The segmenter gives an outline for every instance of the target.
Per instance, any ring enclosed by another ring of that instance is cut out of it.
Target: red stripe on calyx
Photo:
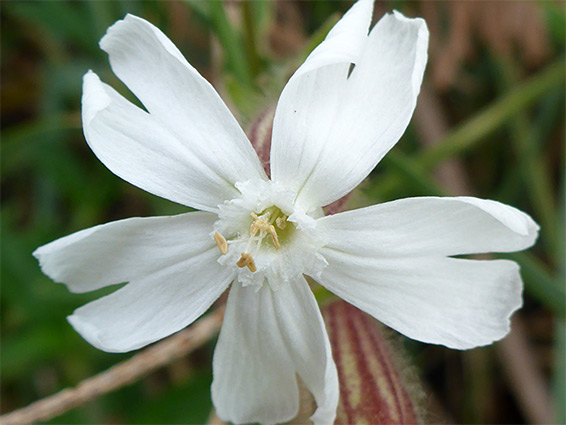
[[[323,310],[334,357],[337,366],[340,385],[340,400],[335,425],[356,424],[416,424],[417,420],[413,405],[404,387],[387,344],[380,332],[376,321],[356,308],[342,301],[327,305]]]

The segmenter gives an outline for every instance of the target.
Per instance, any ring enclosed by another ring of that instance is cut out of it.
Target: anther
[[[278,217],[276,220],[276,224],[279,229],[284,229],[286,227],[287,221],[282,217]]]
[[[256,267],[255,263],[250,253],[241,253],[241,257],[240,258],[236,263],[237,266],[241,268],[246,267],[253,273],[257,270]]]
[[[224,255],[227,253],[228,249],[227,241],[226,240],[219,232],[215,232],[213,236],[215,243],[216,243],[221,254]]]
[[[267,231],[270,235],[272,239],[273,245],[274,245],[276,249],[280,249],[280,245],[279,243],[277,234],[274,226],[270,224],[267,230]]]

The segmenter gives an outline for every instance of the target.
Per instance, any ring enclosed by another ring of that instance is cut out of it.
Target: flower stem
[[[211,1],[207,3],[209,8],[209,14],[212,26],[223,48],[223,51],[226,56],[227,64],[240,84],[248,87],[252,87],[252,76],[243,44],[239,35],[233,28],[228,19],[225,12],[223,3],[220,1]]]
[[[415,160],[410,160],[395,150],[391,152],[384,158],[383,162],[394,167],[399,172],[384,177],[368,194],[371,198],[382,200],[390,198],[392,194],[399,190],[407,177],[420,188],[427,186],[432,190],[436,184],[414,180],[417,175],[419,180],[426,178],[425,171],[432,169],[441,162],[471,149],[487,140],[487,136],[508,122],[511,118],[515,116],[551,90],[562,90],[565,80],[566,68],[565,61],[561,59],[527,81],[517,86],[472,118],[454,129],[440,141],[423,150]],[[429,194],[440,194],[435,191],[431,190]]]
[[[440,142],[423,151],[418,160],[425,169],[429,169],[443,160],[468,150],[486,140],[486,136],[499,128],[509,120],[551,90],[563,90],[566,73],[566,67],[564,58],[561,59],[527,81],[515,87],[474,117],[452,131]]]
[[[544,130],[548,107],[547,101],[536,119],[531,120],[524,110],[520,112],[510,121],[510,130],[512,138],[512,146],[518,159],[519,169],[523,177],[520,182],[526,186],[526,192],[531,199],[531,203],[536,219],[541,225],[541,231],[542,235],[541,242],[546,245],[547,250],[556,265],[560,262],[559,249],[560,242],[559,234],[556,230],[558,219],[556,211],[556,202],[553,191],[553,186],[544,159],[541,154],[540,147],[548,136]],[[502,58],[498,58],[497,68],[501,86],[506,90],[511,90],[518,78],[515,66]],[[550,104],[550,108],[557,109],[554,104]],[[554,97],[548,98],[555,104]],[[552,115],[556,115],[553,111],[549,111]],[[561,98],[558,103],[562,103]]]

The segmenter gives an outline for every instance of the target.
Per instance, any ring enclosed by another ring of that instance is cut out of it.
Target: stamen
[[[276,220],[276,224],[279,229],[283,229],[285,228],[287,223],[286,219],[282,217],[278,217]]]
[[[213,236],[215,243],[216,243],[221,254],[224,255],[227,253],[228,249],[228,245],[226,240],[219,232],[215,232]]]
[[[250,232],[252,236],[256,235],[258,231],[264,231],[268,233],[271,237],[273,244],[276,249],[280,249],[280,245],[275,227],[263,219],[258,217],[255,213],[251,213],[251,215],[254,220],[250,227]],[[262,237],[262,235],[259,236]]]
[[[273,245],[274,245],[276,249],[280,249],[280,246],[277,234],[274,226],[270,224],[267,230],[270,235],[272,239]]]
[[[259,230],[261,230],[264,226],[265,221],[259,218],[255,213],[251,213],[251,215],[254,220],[251,225],[250,228],[250,232],[252,236],[255,236]]]
[[[255,263],[250,253],[241,253],[241,258],[237,261],[236,265],[241,268],[246,267],[253,273],[257,270],[256,267]]]

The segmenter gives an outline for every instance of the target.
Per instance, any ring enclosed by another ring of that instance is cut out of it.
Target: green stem
[[[564,360],[566,357],[566,321],[564,317],[556,319],[555,328],[556,341],[555,352],[555,367],[553,373],[553,385],[555,405],[555,422],[561,424],[566,423],[566,364]],[[557,232],[559,235],[559,240],[562,241],[559,252],[559,256],[564,259],[566,255],[566,245],[565,241],[566,227],[566,171],[564,171],[561,177],[562,186],[561,188],[560,205],[559,210],[561,219],[559,220]],[[561,277],[560,284],[563,289],[566,284],[566,261],[560,261],[560,271]],[[565,170],[565,165],[566,159],[563,158],[562,165],[562,170]]]
[[[243,45],[239,35],[230,24],[226,15],[222,1],[212,0],[207,3],[209,7],[209,16],[214,31],[217,36],[225,54],[228,66],[234,74],[239,83],[247,87],[252,87],[252,76]]]
[[[486,136],[498,129],[505,124],[518,113],[528,107],[551,89],[562,90],[565,81],[566,65],[563,59],[559,60],[525,82],[513,88],[510,92],[503,96],[472,118],[454,129],[439,142],[426,149],[412,162],[418,165],[423,172],[431,169],[443,161],[459,154],[465,152],[487,140]],[[384,177],[372,195],[376,199],[387,199],[403,185],[403,178],[399,173]],[[389,157],[394,151],[388,153]]]
[[[256,32],[253,18],[252,7],[255,5],[250,1],[245,1],[241,3],[242,16],[244,25],[244,37],[247,56],[249,60],[250,73],[255,77],[259,74],[261,63],[256,43]]]
[[[555,352],[553,389],[555,408],[555,423],[560,424],[566,423],[566,365],[565,361],[566,355],[566,321],[562,318],[556,319],[555,327],[556,343]]]
[[[544,264],[536,257],[532,254],[527,252],[518,252],[520,253],[506,254],[502,256],[515,261],[521,266],[521,273],[524,279],[525,286],[530,295],[562,317],[566,316],[566,290],[563,284],[560,283],[558,278],[551,275]]]
[[[487,107],[477,115],[452,131],[440,142],[427,149],[419,156],[418,161],[424,168],[430,169],[442,161],[455,155],[464,152],[486,140],[486,136],[499,128],[518,113],[530,105],[551,89],[563,90],[566,73],[566,65],[563,57],[543,71],[522,84],[515,87],[508,93]]]
[[[538,145],[544,140],[540,126],[541,117],[535,122],[529,118],[524,110],[514,116],[510,123],[511,134],[513,139],[511,145],[514,149],[517,157],[520,169],[523,175],[522,181],[526,186],[528,195],[531,199],[531,204],[537,219],[541,223],[542,242],[547,245],[547,249],[556,264],[561,260],[557,258],[560,242],[556,228],[558,218],[556,211],[556,202],[554,196],[552,183]],[[518,79],[513,64],[508,63],[502,58],[498,58],[497,64],[502,85],[506,91],[510,91]]]
[[[385,164],[389,165],[398,172],[398,174],[405,178],[406,182],[412,185],[412,188],[420,190],[427,195],[441,196],[446,195],[445,191],[427,175],[423,167],[414,160],[412,160],[403,153],[398,150],[394,151],[390,151],[384,159]]]
[[[309,39],[304,49],[303,48],[296,61],[302,64],[310,54],[318,45],[322,43],[326,37],[328,33],[340,19],[340,15],[336,14],[333,14],[319,27]]]

